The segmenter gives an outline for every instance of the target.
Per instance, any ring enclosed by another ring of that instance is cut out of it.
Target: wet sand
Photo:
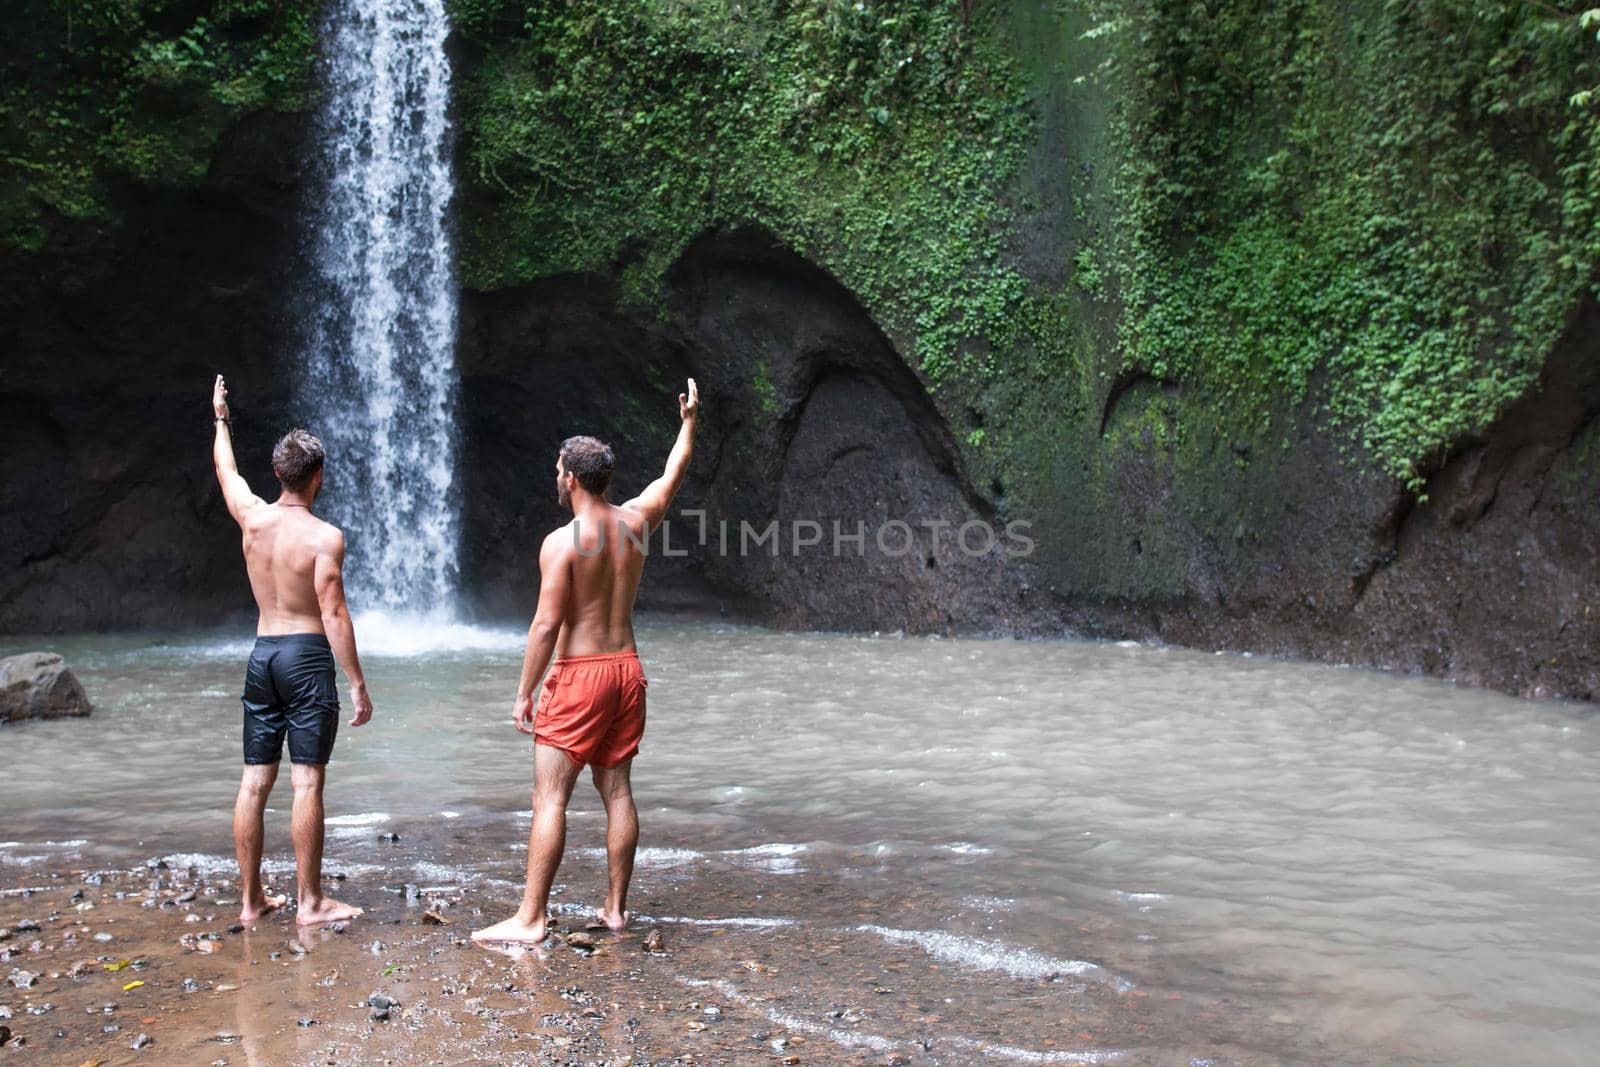
[[[350,924],[298,929],[289,909],[239,927],[236,886],[224,878],[158,865],[107,871],[33,868],[0,899],[0,975],[12,976],[0,989],[11,1037],[2,1062],[275,1064],[856,1063],[1193,1063],[1189,1048],[1232,1046],[1219,1028],[1228,1014],[1169,993],[1138,988],[1091,963],[1040,957],[1002,977],[971,965],[972,944],[918,943],[916,930],[876,926],[882,917],[835,879],[784,879],[748,901],[737,899],[742,887],[714,875],[640,879],[640,914],[622,934],[593,928],[589,908],[569,897],[577,880],[601,885],[601,863],[579,854],[552,910],[555,936],[535,951],[492,951],[469,942],[470,930],[509,913],[516,895],[505,887],[394,887],[329,879],[328,890],[369,910]],[[914,890],[888,907],[902,924],[926,907]],[[1214,1063],[1277,1062],[1238,1048]],[[806,922],[773,916],[803,908],[815,918]],[[870,928],[883,945],[864,951],[862,930]]]

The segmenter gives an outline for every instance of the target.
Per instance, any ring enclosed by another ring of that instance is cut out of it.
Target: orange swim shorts
[[[647,682],[635,651],[557,658],[544,680],[535,715],[535,742],[561,749],[580,767],[587,763],[604,769],[616,766],[636,755],[645,727]]]

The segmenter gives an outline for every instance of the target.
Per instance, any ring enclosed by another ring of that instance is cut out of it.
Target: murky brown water
[[[652,696],[649,733],[634,775],[645,835],[634,905],[647,918],[596,958],[563,948],[513,961],[452,943],[453,936],[514,906],[527,826],[528,746],[507,723],[520,635],[477,633],[473,649],[368,659],[378,714],[369,728],[342,731],[329,779],[329,868],[371,916],[290,953],[291,923],[233,936],[222,904],[139,908],[153,878],[166,900],[195,878],[231,879],[227,810],[238,775],[238,686],[248,642],[140,636],[55,639],[101,708],[92,721],[30,724],[0,731],[0,885],[47,891],[0,899],[0,925],[31,917],[44,928],[0,944],[28,971],[31,939],[62,977],[0,995],[41,1063],[47,1046],[140,1062],[181,1045],[180,1062],[326,1062],[405,1062],[406,1052],[444,1062],[662,1062],[693,1053],[703,1062],[855,1062],[1396,1063],[1588,1063],[1600,1040],[1600,923],[1591,900],[1600,876],[1600,727],[1575,707],[1530,703],[1416,679],[1135,646],[782,635],[746,629],[650,626],[640,635]],[[134,941],[110,951],[144,953],[173,1027],[140,1054],[66,999],[102,996],[122,973],[67,977],[75,949],[94,960],[93,924],[65,949],[69,919],[108,917],[121,907]],[[579,790],[556,902],[570,924],[603,888],[599,804]],[[77,913],[75,870],[140,864],[156,856],[170,869],[116,883],[133,896]],[[287,792],[268,822],[270,867],[288,879]],[[394,982],[408,1013],[377,1024],[355,1003]],[[454,927],[424,926],[406,884],[446,901]],[[222,936],[210,955],[177,944],[196,927]],[[660,926],[668,955],[640,952],[639,933]],[[221,1029],[245,1035],[213,1056],[201,1039]],[[251,985],[219,995],[228,967],[248,969]],[[40,995],[58,1004],[47,1017],[24,1011]],[[477,991],[456,1000],[437,990],[454,982]]]

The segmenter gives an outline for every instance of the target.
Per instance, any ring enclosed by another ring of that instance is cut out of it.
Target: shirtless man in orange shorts
[[[664,473],[636,497],[619,506],[605,499],[615,460],[609,446],[591,437],[571,437],[562,444],[556,466],[558,500],[573,511],[574,519],[545,538],[540,553],[540,592],[529,634],[513,715],[518,730],[535,736],[533,811],[524,899],[514,917],[472,933],[477,941],[536,943],[545,940],[548,892],[564,852],[566,808],[580,771],[587,763],[606,809],[609,889],[600,917],[613,931],[627,925],[626,900],[638,838],[637,814],[631,792],[630,769],[644,731],[646,682],[635,648],[632,611],[645,560],[644,545],[651,531],[662,521],[685,476],[691,457],[698,410],[696,381],[688,379],[687,393],[678,395],[681,425]],[[544,681],[536,709],[533,693],[553,653],[556,659]]]

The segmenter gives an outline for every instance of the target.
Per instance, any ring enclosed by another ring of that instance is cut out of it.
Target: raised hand
[[[225,418],[229,416],[229,410],[227,401],[228,393],[223,376],[219,373],[216,377],[214,385],[212,401],[215,416],[219,418]]]
[[[696,381],[691,377],[687,381],[687,394],[680,393],[678,398],[680,409],[680,418],[684,421],[688,421],[697,417],[699,402]]]

